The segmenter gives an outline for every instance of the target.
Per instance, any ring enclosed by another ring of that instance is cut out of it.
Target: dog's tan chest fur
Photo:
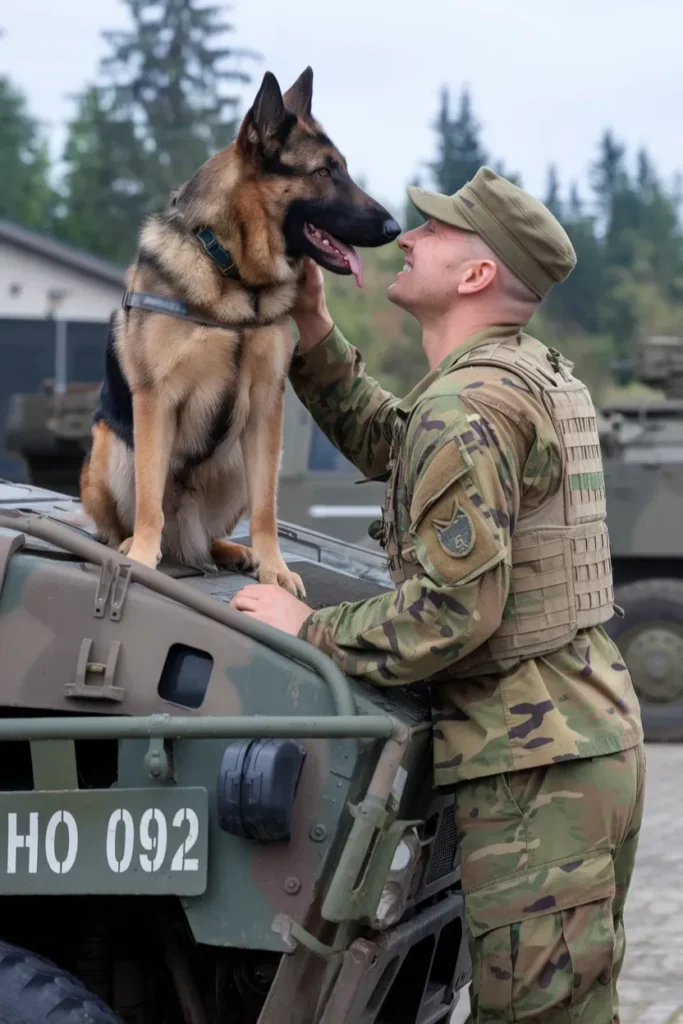
[[[282,324],[240,332],[197,327],[188,330],[186,324],[158,316],[152,330],[149,322],[136,347],[122,346],[121,357],[126,373],[139,389],[152,389],[158,401],[175,414],[176,430],[172,451],[173,456],[190,455],[202,449],[210,431],[216,427],[221,416],[230,421],[232,435],[237,442],[245,427],[255,399],[262,414],[266,415],[280,399],[293,348],[292,332]]]

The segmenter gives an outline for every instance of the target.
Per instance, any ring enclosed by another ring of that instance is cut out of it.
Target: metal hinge
[[[151,737],[149,747],[144,762],[151,777],[158,782],[175,781],[175,776],[173,760],[173,743],[170,738],[158,737]]]
[[[284,942],[293,950],[299,945],[303,946],[317,957],[327,960],[343,951],[344,947],[343,942],[338,945],[328,945],[323,943],[300,925],[290,916],[283,913],[275,914],[271,927],[273,931],[280,935]]]
[[[121,645],[120,641],[113,641],[110,645],[109,652],[106,663],[89,661],[93,639],[84,638],[81,644],[76,670],[75,681],[65,685],[65,697],[74,698],[101,699],[119,702],[124,700],[124,689],[114,685],[113,681]],[[104,677],[101,683],[87,682],[87,676]]]
[[[131,567],[129,563],[117,564],[111,559],[102,565],[94,606],[94,617],[103,618],[111,594],[109,618],[114,621],[121,621],[122,611],[130,580]]]

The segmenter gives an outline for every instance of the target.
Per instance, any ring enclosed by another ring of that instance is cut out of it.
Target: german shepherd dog
[[[92,430],[92,446],[81,473],[81,504],[95,523],[100,539],[152,569],[164,554],[208,572],[222,566],[257,571],[259,581],[304,594],[303,581],[285,565],[276,533],[276,491],[281,451],[285,384],[293,348],[288,316],[295,302],[305,254],[333,273],[355,275],[361,287],[361,261],[353,246],[376,247],[395,239],[401,230],[389,212],[363,192],[349,175],[345,159],[311,114],[313,72],[308,67],[283,96],[276,78],[268,71],[233,143],[213,156],[173,195],[164,211],[148,218],[141,229],[136,259],[127,271],[127,291],[121,308],[112,317],[105,360],[105,375]],[[248,508],[251,548],[224,540]]]

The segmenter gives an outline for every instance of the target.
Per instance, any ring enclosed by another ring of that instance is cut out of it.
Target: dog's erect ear
[[[252,107],[245,117],[237,142],[244,148],[257,145],[265,157],[273,157],[280,150],[295,119],[285,108],[281,91],[276,78],[271,72],[266,72]]]
[[[276,78],[271,72],[266,72],[260,88],[253,105],[254,124],[261,137],[271,134],[286,117],[286,113],[280,88]]]
[[[296,114],[303,119],[311,119],[312,94],[313,88],[313,71],[309,65],[302,73],[293,85],[288,89],[283,98],[285,107]]]

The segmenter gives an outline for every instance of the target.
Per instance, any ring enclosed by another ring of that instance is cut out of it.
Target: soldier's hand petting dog
[[[258,620],[296,637],[304,622],[314,610],[279,586],[270,584],[250,584],[241,589],[232,599],[230,606]]]
[[[299,334],[299,350],[306,351],[320,342],[332,331],[334,324],[328,309],[325,296],[323,273],[319,266],[309,257],[303,259],[304,273],[300,281],[296,303],[290,314],[297,326]]]

